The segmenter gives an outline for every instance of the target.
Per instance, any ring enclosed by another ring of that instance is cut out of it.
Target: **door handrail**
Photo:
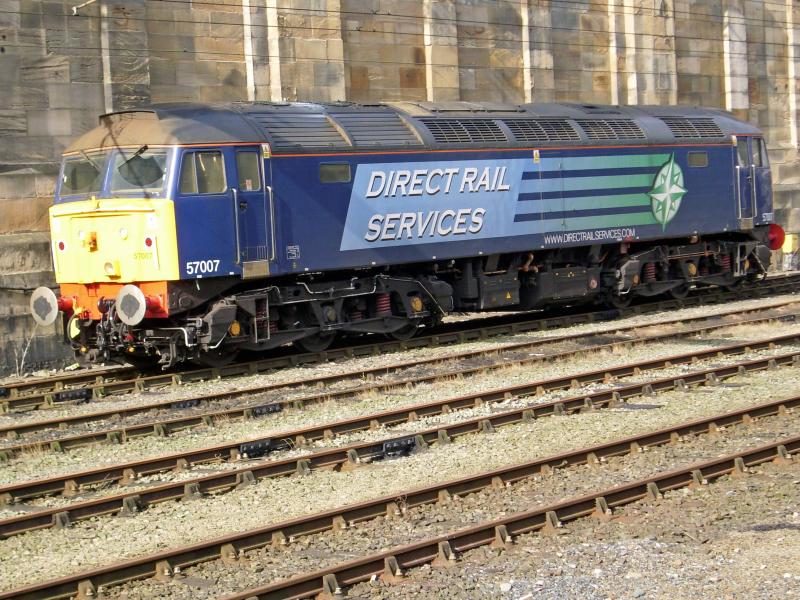
[[[270,232],[270,254],[269,261],[275,261],[277,252],[276,253],[275,221],[274,206],[273,191],[272,186],[267,185],[265,188],[268,193],[269,210]]]
[[[234,223],[236,246],[236,257],[235,264],[241,264],[241,245],[240,238],[239,211],[238,194],[236,188],[232,186],[231,190],[232,194],[232,200],[234,216]]]

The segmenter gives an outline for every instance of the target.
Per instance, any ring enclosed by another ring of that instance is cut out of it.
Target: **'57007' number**
[[[216,259],[209,259],[211,260],[187,261],[185,268],[188,275],[206,274],[215,273],[219,269],[220,260]]]

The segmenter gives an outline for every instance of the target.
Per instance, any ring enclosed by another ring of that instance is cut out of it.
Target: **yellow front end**
[[[138,282],[171,281],[179,279],[179,269],[174,207],[172,200],[156,199],[123,199],[115,198],[78,201],[54,205],[50,210],[50,222],[56,280],[60,283],[103,284]]]

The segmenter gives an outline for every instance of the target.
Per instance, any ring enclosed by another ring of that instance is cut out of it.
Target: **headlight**
[[[120,228],[119,233],[120,238],[124,240],[127,239],[128,235],[128,233],[127,229],[123,228]]]

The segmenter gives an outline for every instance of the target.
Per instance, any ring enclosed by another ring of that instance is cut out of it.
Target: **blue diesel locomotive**
[[[770,167],[762,134],[757,128],[717,109],[543,104],[401,102],[369,105],[346,103],[237,103],[221,106],[169,104],[107,114],[65,152],[50,216],[53,258],[61,295],[40,287],[31,298],[31,311],[38,323],[50,324],[63,314],[67,339],[82,356],[105,359],[123,356],[134,362],[227,361],[239,351],[265,349],[292,342],[308,350],[325,349],[338,333],[381,333],[404,339],[448,313],[590,301],[622,306],[635,296],[684,295],[692,286],[733,285],[766,273],[771,249],[781,244],[782,231],[773,221]]]

